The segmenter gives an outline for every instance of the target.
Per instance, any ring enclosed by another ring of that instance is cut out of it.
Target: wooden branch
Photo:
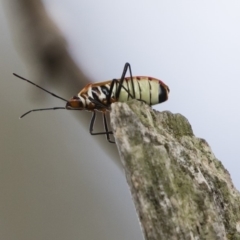
[[[116,103],[112,105],[111,122],[121,159],[143,231],[146,240],[175,239],[240,239],[240,194],[234,187],[228,172],[215,157],[206,141],[195,137],[190,124],[182,115],[168,112],[156,112],[142,102],[132,101],[128,103]]]

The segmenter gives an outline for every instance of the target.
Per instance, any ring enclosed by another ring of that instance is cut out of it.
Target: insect
[[[157,104],[164,102],[168,99],[168,95],[170,91],[167,85],[160,80],[151,77],[137,76],[132,76],[131,67],[129,63],[126,63],[123,70],[122,75],[120,79],[115,79],[103,82],[91,83],[85,86],[78,94],[74,96],[69,100],[67,100],[49,91],[34,83],[29,80],[22,77],[14,73],[15,76],[35,86],[57,98],[58,98],[66,102],[65,107],[58,107],[46,108],[34,109],[27,112],[23,114],[20,118],[21,118],[32,112],[38,111],[51,110],[63,109],[72,110],[86,110],[92,112],[92,117],[90,123],[89,131],[91,135],[106,135],[107,139],[110,143],[116,143],[110,139],[110,135],[114,132],[109,131],[107,122],[106,117],[106,113],[111,110],[111,104],[115,102],[125,102],[131,99],[136,99],[142,101],[151,106]],[[96,115],[96,110],[102,113],[104,127],[105,131],[103,132],[93,132]],[[129,69],[130,77],[126,77],[126,74]]]

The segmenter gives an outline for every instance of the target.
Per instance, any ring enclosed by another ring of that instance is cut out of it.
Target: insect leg
[[[111,83],[109,92],[106,101],[107,99],[107,105],[110,105],[111,103],[111,98],[113,90],[114,85],[116,85],[116,89],[117,88],[119,84],[119,80],[115,79],[113,79]],[[122,88],[128,93],[131,98],[135,98],[133,96],[126,87],[122,85]],[[116,97],[116,94],[115,95]]]
[[[109,93],[106,100],[107,100],[107,104],[110,105],[111,103],[111,99],[114,86],[114,85],[118,86],[119,82],[117,79],[113,79],[111,83]]]
[[[132,74],[131,67],[129,63],[126,63],[123,70],[121,78],[119,81],[119,83],[118,87],[116,91],[116,98],[118,99],[120,94],[121,88],[124,87],[124,89],[125,89],[131,97],[135,99],[135,92],[133,80]],[[123,85],[123,81],[124,81],[128,68],[129,69],[131,82],[132,86],[133,94],[130,94],[128,90],[126,90],[126,89]]]
[[[96,111],[93,111],[92,117],[90,123],[89,131],[91,135],[102,135],[113,134],[112,131],[111,131],[107,132],[109,131],[94,133],[93,130],[96,117]],[[104,126],[105,128],[105,124],[104,122]],[[106,131],[106,128],[105,129]]]
[[[108,127],[105,113],[102,113],[104,126],[106,133],[106,135],[108,142],[112,143],[116,143],[110,139],[109,133],[111,133],[111,134],[113,133],[108,131]]]
[[[103,113],[103,121],[105,132],[103,132],[93,133],[93,127],[95,122],[96,116],[96,111],[93,111],[93,113],[90,123],[90,128],[89,130],[91,135],[101,135],[105,134],[107,138],[108,142],[112,143],[116,143],[115,142],[111,140],[109,135],[112,134],[113,134],[113,132],[108,130],[108,127],[105,113],[103,111],[102,115]],[[91,98],[90,99],[91,101],[97,105],[103,108],[107,109],[108,107],[108,106],[95,99]]]
[[[132,99],[135,99],[135,92],[133,80],[132,75],[131,67],[129,63],[126,63],[124,67],[122,75],[120,80],[116,79],[113,79],[111,83],[109,93],[107,97],[107,104],[110,105],[111,103],[111,99],[113,91],[114,86],[116,85],[115,98],[118,99],[120,94],[121,89],[123,88],[129,95]],[[128,68],[129,68],[130,75],[131,81],[133,92],[133,94],[129,92],[129,91],[123,84],[123,82],[125,78]]]

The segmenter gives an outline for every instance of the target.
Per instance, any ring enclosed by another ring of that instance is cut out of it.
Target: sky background
[[[166,110],[184,115],[190,122],[196,136],[205,139],[211,147],[215,155],[230,173],[235,186],[240,189],[239,173],[240,163],[239,143],[240,101],[239,87],[240,73],[240,1],[154,1],[128,0],[116,1],[108,0],[94,1],[44,0],[46,8],[65,36],[68,42],[68,48],[77,63],[88,77],[94,82],[120,78],[125,61],[131,63],[133,75],[145,75],[159,78],[168,85],[171,91],[168,102],[153,107],[160,111]],[[49,96],[41,102],[32,102],[30,92],[32,87],[14,78],[12,71],[29,78],[28,71],[21,56],[15,49],[9,28],[5,5],[1,4],[0,14],[1,48],[0,58],[1,90],[0,100],[2,104],[0,141],[2,155],[0,171],[0,187],[2,195],[0,199],[0,239],[103,239],[108,240],[117,239],[141,239],[141,233],[124,175],[120,167],[111,158],[107,151],[101,147],[95,139],[88,134],[88,130],[77,119],[78,115],[90,114],[86,112],[77,113],[55,112],[36,113],[21,120],[17,119],[21,114],[30,109],[45,106],[59,106],[59,101]],[[59,89],[49,89],[59,94]],[[108,148],[116,148],[110,144]],[[68,99],[72,96],[62,96]]]

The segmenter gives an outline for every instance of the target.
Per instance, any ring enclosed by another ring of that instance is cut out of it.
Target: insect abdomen
[[[118,101],[123,102],[125,102],[131,99],[130,93],[133,97],[135,92],[135,98],[139,100],[141,100],[150,105],[154,105],[167,100],[167,93],[164,91],[168,91],[161,85],[161,81],[158,80],[154,78],[146,77],[133,77],[133,85],[132,87],[132,82],[130,78],[126,78],[123,82],[123,86],[129,91],[129,93],[123,88],[121,88],[120,95]]]

